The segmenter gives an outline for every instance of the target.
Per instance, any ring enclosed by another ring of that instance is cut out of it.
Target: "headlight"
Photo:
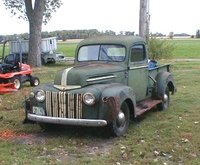
[[[90,93],[85,93],[83,96],[83,101],[86,105],[90,105],[90,106],[95,104],[95,100],[96,100],[94,95]]]
[[[45,92],[42,90],[38,90],[35,95],[36,100],[40,102],[43,102],[45,99]]]

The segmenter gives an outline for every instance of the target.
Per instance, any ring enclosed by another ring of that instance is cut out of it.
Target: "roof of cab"
[[[84,45],[99,44],[121,44],[126,46],[129,47],[136,43],[140,42],[141,44],[141,42],[145,43],[144,39],[142,37],[134,36],[116,35],[118,36],[112,35],[114,36],[99,36],[88,38],[84,40],[83,40],[79,43],[78,47],[80,47]]]

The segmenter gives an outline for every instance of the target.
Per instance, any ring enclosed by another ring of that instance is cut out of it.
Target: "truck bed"
[[[164,64],[166,65],[161,65],[151,68],[147,69],[149,70],[149,74],[150,78],[155,78],[158,72],[170,72],[170,66],[172,65],[168,64]]]

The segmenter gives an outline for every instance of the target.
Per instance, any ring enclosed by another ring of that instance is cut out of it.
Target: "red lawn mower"
[[[6,56],[4,55],[5,53],[5,47],[8,40],[3,43],[3,47],[2,60],[0,66],[0,94],[2,94],[10,92],[19,90],[22,86],[22,84],[28,81],[29,81],[31,86],[35,86],[39,85],[40,82],[38,78],[34,76],[32,76],[32,70],[30,66],[24,63],[25,59],[25,57],[23,57],[21,50],[20,53],[12,53]],[[20,51],[21,49],[21,42],[19,39],[18,43],[19,41]]]

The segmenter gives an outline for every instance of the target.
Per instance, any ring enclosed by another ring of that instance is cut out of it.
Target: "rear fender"
[[[169,90],[173,95],[176,90],[176,88],[175,84],[174,79],[171,73],[167,72],[161,72],[157,74],[156,79],[155,77],[156,83],[155,94],[157,98],[162,98],[163,94],[164,95],[166,87],[168,86],[169,88]]]

